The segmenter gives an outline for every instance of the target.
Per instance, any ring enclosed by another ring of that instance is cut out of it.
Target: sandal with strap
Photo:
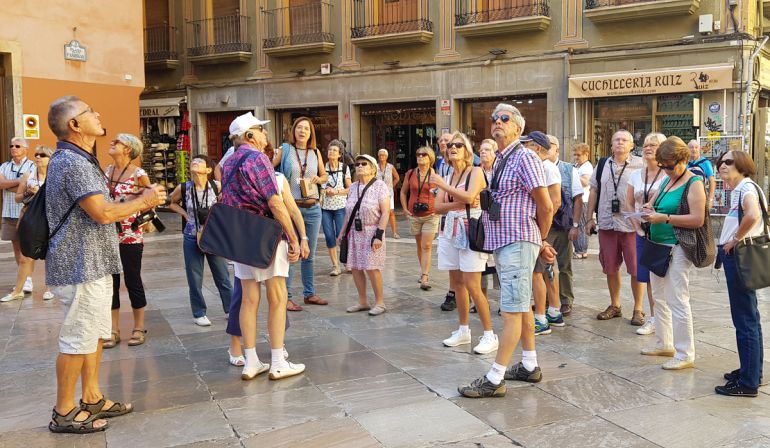
[[[59,414],[54,407],[51,421],[48,426],[49,430],[54,433],[70,433],[81,434],[99,432],[106,430],[110,426],[108,422],[98,428],[93,424],[100,419],[97,415],[91,414],[83,421],[75,421],[76,416],[82,411],[89,412],[79,407],[74,407],[70,412],[65,415]]]
[[[133,411],[133,406],[130,404],[125,404],[118,402],[113,402],[113,405],[109,409],[104,409],[104,405],[106,404],[106,400],[103,396],[97,403],[85,403],[84,401],[80,400],[81,409],[86,411],[98,418],[111,418],[121,416],[129,413]]]
[[[128,346],[136,346],[144,344],[145,342],[147,330],[145,329],[132,329],[132,335],[128,342]]]
[[[606,310],[597,314],[597,320],[607,320],[618,317],[622,317],[621,308],[611,305],[606,308]]]
[[[112,337],[108,340],[104,340],[102,344],[102,348],[105,349],[109,349],[113,348],[121,341],[120,334],[119,332],[112,332]]]
[[[432,288],[430,284],[429,283],[429,275],[427,274],[422,274],[420,278],[420,289],[427,291],[431,289]]]

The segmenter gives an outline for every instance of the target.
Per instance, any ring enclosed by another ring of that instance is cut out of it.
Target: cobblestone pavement
[[[711,446],[770,447],[770,389],[764,388],[758,399],[716,397],[712,387],[722,383],[721,374],[738,366],[723,274],[706,269],[695,272],[691,284],[697,357],[695,369],[672,372],[659,368],[664,359],[639,355],[640,348],[654,343],[654,336],[638,336],[628,320],[632,306],[627,278],[623,288],[624,318],[600,322],[594,316],[609,303],[595,249],[588,260],[574,261],[576,307],[566,326],[536,340],[543,381],[536,385],[508,382],[508,395],[503,398],[472,400],[458,397],[457,386],[486,372],[494,355],[473,355],[469,345],[446,349],[441,343],[457,326],[456,314],[438,309],[446,291],[447,275],[434,269],[431,274],[432,292],[421,291],[417,282],[419,271],[411,237],[387,241],[387,267],[384,272],[387,313],[378,317],[345,314],[344,309],[357,301],[352,276],[328,277],[330,266],[322,238],[319,243],[316,282],[320,295],[330,301],[329,307],[310,306],[292,316],[286,344],[292,359],[308,365],[304,375],[273,382],[262,376],[251,382],[240,381],[240,368],[228,366],[224,315],[208,272],[204,289],[213,326],[205,328],[193,325],[182,258],[179,222],[168,216],[169,231],[149,237],[145,248],[143,277],[147,287],[147,344],[137,347],[120,346],[104,353],[100,382],[109,398],[132,401],[137,412],[114,420],[107,432],[82,436],[52,435],[46,428],[55,399],[54,367],[61,310],[58,300],[42,301],[43,265],[38,263],[34,277],[36,288],[31,298],[0,305],[0,447],[84,446],[89,447],[289,447],[293,446],[398,447],[439,446],[466,447],[702,447]],[[9,291],[16,271],[9,244],[0,244],[0,290]],[[125,342],[132,327],[130,309],[124,290],[120,325]],[[261,336],[258,354],[269,361],[269,347]],[[770,316],[770,300],[762,294],[760,312]],[[471,326],[475,336],[482,335],[478,319],[472,315]],[[408,224],[400,218],[401,235],[407,235]],[[496,310],[498,292],[491,292],[492,306]],[[264,307],[258,330],[265,331]],[[496,332],[502,323],[495,315]]]

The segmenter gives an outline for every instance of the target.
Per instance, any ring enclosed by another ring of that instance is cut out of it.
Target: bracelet
[[[301,240],[308,240],[310,239],[306,236],[301,236]]]

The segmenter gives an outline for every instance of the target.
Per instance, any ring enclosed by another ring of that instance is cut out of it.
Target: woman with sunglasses
[[[655,322],[656,346],[641,350],[642,355],[674,357],[661,366],[667,370],[679,370],[693,367],[695,356],[692,315],[690,304],[689,283],[689,275],[693,265],[679,244],[674,231],[674,227],[693,229],[703,226],[705,217],[706,195],[703,179],[688,170],[689,150],[686,144],[679,137],[670,137],[660,144],[656,154],[658,165],[669,178],[661,183],[660,189],[642,209],[642,220],[650,224],[650,239],[655,243],[672,247],[668,270],[663,278],[651,271],[650,279],[656,301],[655,306],[656,317]],[[686,215],[677,214],[681,201],[687,201],[690,213]],[[685,190],[689,191],[687,196],[683,197]]]
[[[410,221],[410,232],[415,237],[417,248],[417,255],[421,270],[421,275],[418,281],[422,290],[430,290],[429,278],[432,256],[432,244],[438,228],[438,217],[434,211],[435,196],[433,192],[437,185],[430,182],[432,167],[435,162],[435,153],[429,146],[423,146],[417,150],[416,157],[417,167],[408,171],[405,176],[405,180],[400,190],[400,202]]]
[[[658,192],[661,184],[667,177],[656,161],[656,154],[660,144],[667,138],[661,133],[649,133],[644,140],[642,154],[643,159],[646,165],[644,169],[634,171],[629,178],[626,193],[627,198],[626,204],[633,209],[625,211],[632,212],[640,211],[643,205],[649,202],[650,198]],[[654,302],[649,270],[640,263],[643,251],[645,234],[645,229],[649,226],[638,219],[630,219],[636,233],[637,279],[640,283],[646,284],[650,312],[650,316],[636,332],[640,335],[648,335],[655,332],[654,313]]]
[[[481,289],[481,273],[485,271],[489,254],[470,250],[467,229],[468,224],[466,207],[470,205],[470,217],[480,218],[479,194],[485,186],[483,169],[473,166],[473,152],[469,139],[463,133],[455,132],[447,146],[447,159],[453,170],[445,179],[435,173],[430,178],[441,191],[437,196],[435,204],[436,213],[444,215],[439,228],[438,259],[438,270],[449,271],[451,290],[455,291],[459,324],[459,328],[443,341],[444,346],[453,347],[471,343],[472,339],[469,324],[470,297],[475,305],[484,330],[479,342],[472,350],[477,354],[488,354],[498,349],[498,337],[494,334],[488,302]]]
[[[733,189],[730,195],[730,209],[724,221],[718,247],[718,259],[723,265],[726,279],[732,319],[735,328],[740,368],[724,374],[727,384],[715,388],[716,393],[729,396],[739,396],[756,397],[758,387],[764,384],[763,377],[763,338],[756,291],[745,288],[738,274],[734,249],[737,243],[745,238],[762,235],[764,231],[762,206],[767,209],[767,201],[761,189],[750,178],[756,175],[756,166],[748,154],[742,151],[728,151],[717,160],[717,169],[727,188]]]
[[[51,148],[43,146],[38,146],[35,151],[34,167],[21,178],[15,198],[16,203],[27,205],[37,193],[39,189],[45,182],[49,162],[54,150]],[[23,286],[26,275],[22,275],[17,280],[17,289],[21,297],[23,297]],[[30,258],[25,257],[22,263],[29,264],[25,268],[31,274],[34,269],[34,260]],[[54,298],[54,294],[47,289],[42,296],[44,300],[50,300]],[[24,208],[20,213],[20,217],[24,214]],[[4,296],[0,301],[6,301]]]
[[[348,167],[341,159],[343,152],[343,144],[338,140],[332,140],[327,147],[327,155],[328,161],[325,168],[329,179],[322,186],[324,194],[321,206],[322,210],[322,226],[327,247],[333,268],[330,274],[332,276],[339,276],[342,272],[339,265],[336,242],[342,230],[342,224],[344,220],[346,199],[351,182],[351,175]]]
[[[144,324],[145,308],[147,304],[141,274],[143,247],[143,226],[133,226],[136,216],[125,219],[118,224],[119,249],[125,284],[132,307],[134,323],[131,337],[128,342],[128,346],[136,346],[144,344],[147,331]],[[132,199],[141,191],[141,187],[147,187],[151,185],[148,175],[142,168],[130,163],[142,155],[143,143],[136,137],[129,134],[119,134],[110,144],[109,153],[114,163],[106,168],[105,173],[109,181],[109,189],[111,197],[114,201],[123,201]],[[113,274],[112,323],[112,338],[102,344],[104,349],[114,348],[120,341],[119,317],[120,303],[120,274]]]

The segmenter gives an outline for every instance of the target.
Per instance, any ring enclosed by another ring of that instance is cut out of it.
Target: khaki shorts
[[[2,225],[0,231],[0,239],[7,241],[18,241],[17,225],[18,219],[12,218],[2,218]]]
[[[438,215],[431,215],[423,217],[409,216],[410,226],[410,231],[411,235],[415,236],[419,234],[424,233],[434,234],[438,231],[438,227],[440,219]]]
[[[50,290],[56,295],[64,306],[65,318],[60,330],[59,341],[59,352],[67,354],[88,354],[96,352],[99,339],[110,339],[112,326],[111,316],[112,294],[113,296],[112,274],[90,282],[75,285],[51,286]]]

